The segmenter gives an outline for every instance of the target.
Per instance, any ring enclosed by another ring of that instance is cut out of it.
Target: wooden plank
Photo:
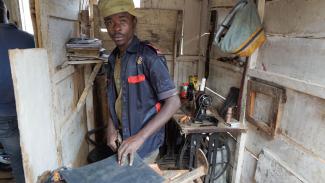
[[[214,73],[210,75],[206,85],[213,90],[225,97],[226,97],[229,92],[231,87],[235,87],[239,88],[243,69],[229,64],[218,61],[211,61],[210,64],[210,73]],[[221,103],[220,103],[218,98],[214,98],[213,102],[216,107],[220,107]]]
[[[104,63],[104,61],[102,60],[85,60],[83,61],[67,61],[66,64],[71,65],[86,65],[91,64]]]
[[[64,128],[63,127],[67,129],[68,128],[64,126],[69,126],[74,120],[77,116],[80,111],[85,104],[86,102],[87,96],[92,88],[93,83],[98,72],[102,65],[101,63],[97,63],[91,74],[87,80],[87,82],[85,88],[82,93],[80,97],[76,106],[73,110],[72,113],[65,117],[63,121],[64,121],[62,128]]]
[[[184,6],[184,18],[183,39],[183,54],[186,55],[199,55],[199,42],[200,34],[201,16],[200,18],[201,12],[201,5],[202,1],[190,0],[186,0]]]
[[[138,21],[136,33],[138,37],[142,40],[147,40],[160,49],[161,49],[162,53],[167,54],[173,54],[174,50],[174,43],[176,31],[176,26],[178,19],[179,15],[179,11],[175,10],[168,10],[146,9],[140,9],[136,11],[138,11],[142,16],[138,18]],[[182,23],[182,16],[180,20]]]
[[[79,17],[77,16],[79,15],[74,12],[78,12],[81,10],[79,4],[80,4],[80,0],[63,0],[57,1],[49,0],[45,0],[49,10],[48,15],[54,17],[61,18],[66,20],[77,21]]]
[[[64,68],[55,73],[55,74],[53,78],[53,82],[56,84],[65,79],[74,73],[75,73],[75,68],[72,66],[68,66]]]
[[[210,4],[210,8],[211,8],[214,9],[212,8],[223,7],[233,7],[237,2],[237,0],[211,0]]]
[[[141,5],[146,8],[157,8],[157,6],[160,8],[175,9],[184,11],[184,19],[183,36],[184,34],[183,41],[183,50],[185,55],[198,55],[199,45],[201,19],[200,14],[201,16],[201,1],[191,0],[169,1],[147,0],[142,2],[141,1]]]
[[[95,121],[94,110],[93,93],[93,89],[90,89],[86,98],[86,111],[87,123],[87,127],[88,131],[89,131],[95,128]],[[85,84],[87,87],[87,79],[90,78],[90,77],[92,73],[91,65],[85,65],[84,72],[85,80]],[[94,146],[95,145],[89,144],[89,151],[93,150]],[[95,137],[93,136],[90,138],[95,141]]]
[[[293,140],[282,134],[279,135],[276,139],[272,140],[262,133],[249,123],[248,124],[249,130],[247,134],[246,147],[250,150],[255,154],[260,154],[263,148],[267,147],[272,153],[278,157],[288,165],[294,171],[301,176],[302,176],[308,181],[306,182],[320,183],[324,182],[325,178],[325,171],[324,167],[325,161],[323,153],[316,154],[307,149],[302,142],[297,143],[297,141]],[[299,128],[295,130],[297,134],[302,132],[305,134],[300,138],[304,138],[308,141],[312,141],[317,139],[319,134],[315,135],[315,133],[319,133],[319,129],[321,129],[324,123],[319,124],[319,122],[314,123],[309,125],[309,124],[304,121],[296,120],[293,123],[289,121],[286,125],[290,128],[294,128],[299,121],[301,124]],[[246,180],[250,179],[254,180],[254,177],[256,169],[256,163],[254,166],[253,159],[245,159],[245,164],[253,163],[251,167],[246,167],[242,170],[246,173],[241,176]],[[320,138],[317,143],[323,144],[323,142]],[[307,130],[302,127],[307,124],[308,124]],[[315,129],[311,130],[310,127],[314,126]],[[247,175],[254,175],[251,177],[247,177]],[[273,177],[269,177],[271,181]],[[292,116],[292,113],[287,114]],[[284,120],[280,123],[283,124]],[[310,144],[313,145],[315,146],[317,144]],[[294,103],[291,105],[295,105]]]
[[[46,46],[49,50],[49,54],[51,62],[50,61],[51,67],[51,69],[53,73],[57,72],[57,68],[58,68],[66,61],[67,61],[65,44],[70,38],[78,36],[75,34],[77,33],[75,23],[77,22],[72,21],[59,19],[51,17],[49,17],[47,21],[48,21],[48,29],[46,30],[48,34],[44,36],[49,40],[50,40],[47,44]]]
[[[157,0],[141,0],[141,5],[140,3],[141,8],[152,8],[165,9],[178,10],[182,10],[185,3],[185,0],[163,0],[165,1]]]
[[[192,122],[186,123],[181,123],[180,120],[185,114],[183,113],[178,113],[173,115],[173,119],[175,120],[182,134],[186,134],[187,135],[193,133],[206,133],[225,132],[239,133],[247,131],[246,130],[246,128],[243,124],[239,124],[236,126],[230,127],[226,125],[225,125],[224,121],[220,116],[215,113],[214,115],[217,119],[219,121],[218,124],[206,121],[200,124],[198,123],[190,123]]]
[[[174,39],[173,59],[173,63],[172,72],[174,83],[177,83],[177,72],[176,68],[177,64],[177,55],[179,55],[180,50],[177,49],[180,47],[181,41],[182,28],[183,18],[183,12],[181,11],[179,11],[177,16],[175,32]]]
[[[301,80],[284,75],[270,72],[267,72],[255,69],[249,69],[247,74],[251,77],[259,78],[260,79],[271,82],[276,83],[285,87],[301,92],[324,99],[325,99],[325,86],[311,82],[303,80]]]
[[[268,34],[274,34],[287,35],[298,37],[315,37],[321,38],[325,37],[325,21],[324,19],[325,13],[321,7],[325,7],[325,1],[321,0],[311,0],[313,1],[297,0],[293,1],[289,0],[283,0],[279,1],[267,1],[266,5],[265,20],[265,29]]]
[[[26,183],[32,183],[36,182],[38,176],[47,170],[51,170],[58,167],[58,158],[56,146],[57,145],[52,110],[53,103],[52,98],[52,91],[51,80],[49,70],[47,51],[44,49],[30,49],[28,50],[12,50],[9,52],[10,58],[11,68],[14,84],[19,126],[24,169],[25,169]],[[46,154],[46,161],[39,157],[44,157]]]
[[[274,73],[276,73],[301,80],[309,81],[315,83],[325,86],[325,80],[320,78],[325,78],[325,72],[321,69],[325,67],[325,54],[324,56],[325,49],[324,44],[324,40],[320,39],[293,38],[275,36],[269,36],[266,43],[261,47],[261,51],[258,57],[258,61],[257,66],[258,69]]]
[[[325,160],[325,143],[323,139],[325,138],[325,133],[322,133],[325,128],[325,111],[324,109],[325,105],[325,101],[313,96],[292,90],[288,89],[287,92],[287,102],[283,111],[283,115],[281,121],[280,132],[292,141],[294,141],[296,146],[302,147],[309,151],[309,153],[319,157],[324,160]]]
[[[57,81],[57,83],[52,86],[53,96],[53,103],[52,107],[53,111],[53,117],[55,126],[58,157],[58,162],[59,166],[66,165],[81,165],[83,160],[85,160],[87,155],[84,151],[89,149],[84,143],[85,141],[84,136],[86,132],[85,128],[85,111],[78,113],[76,119],[82,123],[78,126],[73,124],[70,129],[63,129],[62,127],[63,117],[71,113],[81,93],[80,88],[83,88],[83,73],[77,68],[72,75],[72,69],[62,70],[60,66],[66,61],[67,61],[65,45],[69,38],[78,36],[78,19],[80,0],[64,0],[60,1],[40,0],[35,0],[35,5],[39,45],[47,49],[49,60],[48,62],[52,81]]]
[[[294,183],[304,183],[309,182],[293,170],[283,161],[277,157],[267,149],[263,149],[262,153],[259,155],[259,159],[257,165],[255,176],[256,183],[274,183],[272,182],[283,183],[287,182]]]

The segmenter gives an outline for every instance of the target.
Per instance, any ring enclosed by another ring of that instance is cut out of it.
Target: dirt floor
[[[11,172],[0,171],[0,183],[14,183],[14,181],[13,181]]]

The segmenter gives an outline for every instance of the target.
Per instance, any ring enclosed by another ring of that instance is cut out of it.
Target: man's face
[[[115,43],[119,49],[122,49],[122,51],[125,51],[127,47],[131,42],[134,34],[135,24],[136,26],[136,20],[133,16],[126,12],[124,13],[120,13],[109,16],[104,18],[105,24],[108,31],[109,35]]]

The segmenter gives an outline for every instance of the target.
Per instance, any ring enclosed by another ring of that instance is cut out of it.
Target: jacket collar
[[[139,44],[140,44],[140,40],[134,35],[134,38],[133,36],[132,41],[126,50],[126,52],[131,53],[137,53]],[[114,63],[115,62],[115,58],[116,58],[119,52],[119,50],[117,46],[112,52],[108,59],[108,60],[110,63]]]
[[[15,24],[9,23],[0,23],[0,28],[12,28],[17,29],[17,26]]]

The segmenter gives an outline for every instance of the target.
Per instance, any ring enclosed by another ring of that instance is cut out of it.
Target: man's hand
[[[117,145],[116,143],[118,139],[119,141],[118,136],[118,131],[116,130],[108,130],[107,135],[107,144],[112,150],[112,151],[116,152],[117,150]]]
[[[124,141],[122,143],[118,150],[118,163],[123,166],[126,160],[128,156],[129,158],[129,166],[132,166],[134,157],[134,155],[137,151],[143,144],[145,140],[146,139],[138,135],[135,135],[130,137]]]

